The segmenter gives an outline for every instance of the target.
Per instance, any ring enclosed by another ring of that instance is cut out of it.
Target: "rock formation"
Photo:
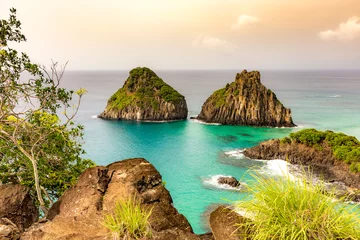
[[[11,221],[21,231],[27,228],[38,220],[39,214],[38,210],[32,197],[31,196],[27,187],[17,184],[5,184],[0,186],[0,218],[7,219],[10,221],[5,220],[1,221],[10,228],[12,228],[12,224],[6,224],[3,222],[7,222]]]
[[[147,68],[139,68],[132,69],[128,78],[125,82],[122,88],[112,95],[107,104],[105,111],[99,115],[100,118],[109,119],[143,120],[154,121],[165,121],[186,119],[188,112],[187,105],[184,97],[160,78],[151,70]]]
[[[245,70],[236,75],[235,81],[225,87],[214,92],[206,101],[203,105],[200,113],[197,118],[199,120],[210,123],[218,123],[232,125],[270,126],[273,127],[291,127],[295,126],[292,120],[290,109],[284,107],[282,103],[277,98],[275,94],[271,90],[266,88],[260,81],[260,73],[257,71],[248,72]]]
[[[163,185],[161,176],[157,170],[148,162],[144,159],[130,159],[113,163],[106,167],[96,167],[88,169],[81,175],[76,185],[67,190],[59,200],[51,208],[48,215],[49,221],[45,223],[39,223],[34,225],[23,235],[21,239],[28,240],[33,240],[50,239],[54,240],[79,239],[112,239],[111,235],[107,229],[102,224],[104,215],[112,212],[117,201],[130,196],[137,195],[144,207],[152,208],[152,213],[149,219],[153,233],[152,239],[162,240],[173,239],[190,239],[188,240],[212,239],[212,234],[199,236],[193,233],[191,226],[187,220],[183,215],[179,214],[172,204],[172,199],[168,191]]]
[[[279,139],[266,141],[252,148],[248,149],[243,152],[245,156],[254,159],[262,159],[266,160],[279,159],[286,160],[293,164],[298,164],[304,166],[311,166],[311,168],[315,173],[324,177],[324,180],[332,182],[337,181],[345,183],[349,187],[360,189],[360,173],[351,172],[348,165],[344,161],[338,160],[334,157],[331,149],[328,145],[324,144],[318,147],[312,147],[296,142],[292,142],[282,143]]]
[[[240,185],[237,179],[233,177],[219,177],[217,181],[218,181],[219,184],[222,184],[227,185],[231,187],[236,188],[240,186]]]

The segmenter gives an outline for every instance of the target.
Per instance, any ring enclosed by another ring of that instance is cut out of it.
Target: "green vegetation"
[[[21,23],[16,18],[16,10],[11,8],[9,20],[0,19],[0,146],[0,183],[18,183],[30,187],[32,195],[36,196],[37,202],[44,214],[54,199],[58,198],[69,186],[75,183],[79,175],[87,168],[94,165],[91,161],[82,159],[81,156],[84,152],[81,145],[83,127],[74,123],[73,119],[77,113],[82,96],[86,92],[83,88],[76,92],[78,99],[75,104],[72,100],[74,92],[59,87],[65,66],[58,71],[58,63],[52,63],[50,72],[45,68],[31,62],[30,58],[24,53],[19,53],[14,49],[10,48],[9,44],[16,42],[22,42],[26,40],[25,36],[21,33]],[[26,73],[29,78],[20,80],[21,73]],[[60,121],[59,110],[64,113]]]
[[[155,98],[159,97],[163,99],[167,102],[170,102],[176,104],[184,100],[184,97],[160,78],[151,70],[149,68],[145,68],[137,67],[139,68],[132,69],[129,76],[124,85],[123,88],[119,89],[116,93],[112,95],[108,102],[108,108],[112,109],[121,110],[130,105],[133,104],[140,107],[151,107],[155,109],[159,109],[159,101]]]
[[[325,240],[332,239],[360,239],[360,213],[356,206],[345,205],[342,201],[335,201],[335,195],[324,191],[323,185],[319,185],[307,184],[314,181],[304,178],[295,180],[288,176],[283,178],[273,179],[268,179],[255,175],[255,182],[249,186],[249,190],[252,196],[237,203],[237,208],[246,211],[245,216],[252,219],[238,224],[239,228],[249,230],[244,235],[244,239],[262,240],[275,239],[290,239],[288,240],[313,239]]]
[[[329,146],[331,149],[333,154],[336,159],[344,161],[350,165],[350,170],[354,172],[360,172],[360,141],[354,137],[341,133],[335,133],[331,131],[319,131],[315,129],[306,129],[295,133],[291,133],[289,138],[280,139],[281,143],[289,143],[289,141],[295,141],[293,142],[304,144],[311,147],[314,147],[319,150],[323,149],[323,147]]]
[[[116,205],[113,214],[106,215],[104,221],[104,226],[110,230],[113,235],[114,239],[139,239],[144,237],[148,237],[152,235],[150,225],[148,220],[153,210],[146,210],[142,209],[140,204],[137,200],[135,196],[134,196],[127,199],[119,201]]]

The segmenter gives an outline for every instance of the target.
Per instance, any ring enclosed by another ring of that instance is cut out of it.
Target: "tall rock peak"
[[[266,88],[260,81],[260,72],[243,70],[241,73],[237,73],[234,82],[227,84],[225,88],[220,89],[214,92],[206,101],[203,105],[200,113],[196,119],[211,123],[217,123],[233,125],[269,126],[274,127],[290,127],[297,126],[292,122],[291,110],[284,107],[282,103],[278,100],[275,94],[271,90]]]

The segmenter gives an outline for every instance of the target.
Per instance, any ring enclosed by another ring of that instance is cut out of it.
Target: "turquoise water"
[[[85,126],[84,148],[87,152],[87,156],[93,160],[99,165],[105,165],[118,160],[136,157],[142,157],[153,163],[162,175],[167,187],[173,198],[175,207],[188,218],[196,233],[202,233],[207,230],[205,225],[206,213],[216,204],[237,200],[245,196],[246,192],[235,192],[219,188],[214,182],[212,176],[221,175],[229,175],[240,178],[242,182],[247,182],[251,179],[247,171],[250,167],[259,167],[270,175],[276,166],[270,166],[266,163],[253,161],[242,158],[240,153],[234,151],[254,146],[264,140],[286,136],[292,131],[308,127],[338,131],[342,131],[360,138],[360,71],[333,71],[329,72],[315,71],[303,71],[299,72],[285,71],[264,71],[262,75],[262,82],[274,91],[282,102],[293,110],[293,119],[300,128],[262,128],[238,126],[205,125],[195,121],[183,121],[167,123],[143,123],[127,121],[107,121],[93,117],[104,109],[108,97],[120,87],[126,78],[127,72],[67,72],[64,81],[65,86],[71,88],[85,87],[89,92],[85,97],[78,116],[76,120]],[[187,98],[190,116],[195,115],[200,111],[202,104],[211,92],[223,86],[228,82],[233,81],[236,71],[157,71],[158,75],[174,87]]]

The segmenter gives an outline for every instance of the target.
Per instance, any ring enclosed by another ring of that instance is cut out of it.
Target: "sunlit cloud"
[[[326,41],[335,40],[346,41],[350,41],[355,39],[360,36],[360,21],[359,23],[360,18],[355,16],[350,18],[349,17],[348,21],[340,24],[337,29],[333,30],[329,30],[320,32],[318,35],[322,40]]]
[[[226,40],[225,40],[210,36],[204,36],[204,34],[202,34],[199,36],[193,41],[192,46],[198,48],[203,48],[215,50],[220,50],[225,52],[226,53],[230,53],[237,49],[238,47],[237,45]]]
[[[257,23],[261,20],[260,19],[256,17],[247,15],[240,15],[238,18],[237,22],[231,26],[231,29],[235,30],[240,29],[245,26],[250,24]]]

